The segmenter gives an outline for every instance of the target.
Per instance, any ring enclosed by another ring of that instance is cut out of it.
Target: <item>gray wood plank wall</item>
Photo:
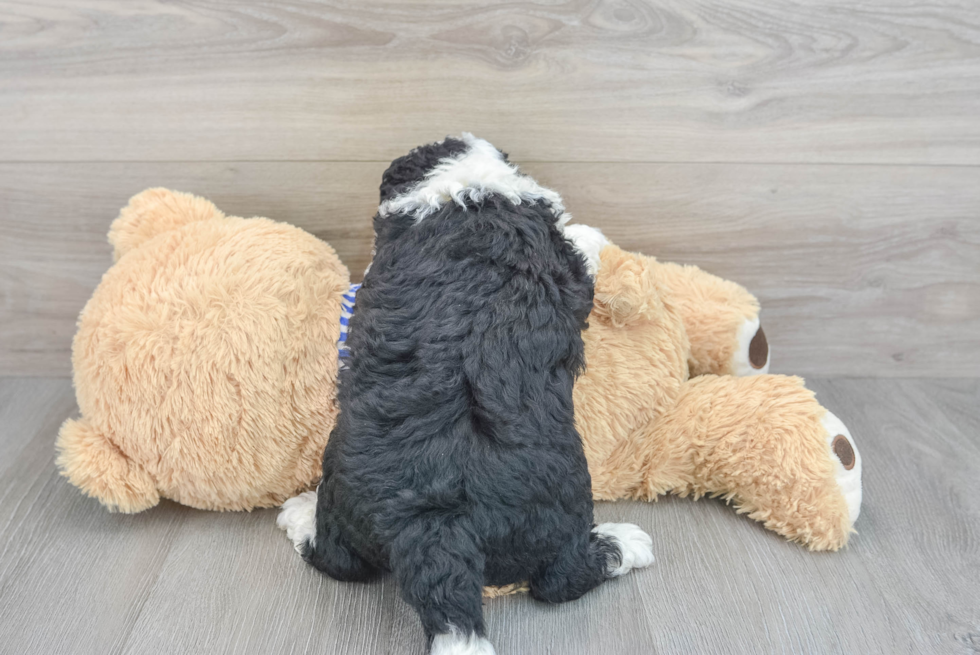
[[[749,286],[761,299],[777,371],[822,375],[967,376],[980,373],[980,4],[943,0],[924,6],[905,0],[859,4],[830,0],[802,4],[781,0],[518,3],[172,2],[0,3],[0,375],[68,375],[73,321],[110,261],[104,234],[127,197],[148,186],[165,185],[209,196],[229,213],[266,216],[299,224],[333,243],[356,275],[367,261],[377,184],[385,163],[418,144],[467,129],[496,142],[529,171],[564,194],[577,219],[602,227],[618,244],[666,259],[693,263]]]

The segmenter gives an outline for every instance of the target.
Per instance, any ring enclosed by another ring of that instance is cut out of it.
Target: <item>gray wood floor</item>
[[[485,608],[491,638],[501,654],[538,653],[561,655],[609,653],[976,653],[980,644],[980,380],[949,380],[811,379],[820,399],[850,426],[865,459],[865,503],[850,545],[839,553],[814,554],[786,542],[717,502],[668,498],[656,503],[599,504],[599,519],[636,521],[653,535],[657,560],[652,567],[609,583],[576,602],[550,607],[521,596],[489,600]],[[355,655],[423,653],[423,639],[418,621],[388,579],[362,585],[336,583],[303,564],[274,524],[275,511],[219,514],[196,511],[167,502],[135,517],[109,513],[79,494],[55,473],[52,443],[60,422],[76,411],[70,384],[64,379],[0,378],[0,654],[333,653]]]

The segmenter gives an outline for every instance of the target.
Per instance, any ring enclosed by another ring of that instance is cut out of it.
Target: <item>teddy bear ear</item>
[[[622,327],[634,322],[650,311],[652,301],[657,293],[642,256],[624,251],[616,245],[609,244],[601,251],[601,263],[595,281],[595,287],[593,315],[607,320],[616,327]]]
[[[224,214],[210,201],[193,195],[161,188],[152,188],[133,196],[112,224],[107,238],[114,249],[114,260],[118,261],[123,255],[160,234],[193,222],[215,218],[223,218]]]

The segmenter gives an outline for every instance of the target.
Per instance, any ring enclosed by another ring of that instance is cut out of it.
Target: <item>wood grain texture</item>
[[[980,5],[964,0],[882,0],[877,2],[764,0],[572,0],[565,2],[366,2],[297,0],[256,2],[200,1],[80,2],[0,1],[0,158],[7,161],[316,160],[388,161],[417,144],[466,129],[509,146],[517,161],[626,161],[980,164]]]
[[[980,643],[980,415],[980,380],[814,380],[809,381],[821,401],[849,425],[864,459],[865,502],[850,545],[840,553],[809,553],[736,514],[721,502],[667,498],[657,503],[605,503],[597,506],[597,519],[636,522],[652,534],[657,561],[651,568],[605,584],[579,601],[550,607],[525,597],[494,598],[484,607],[490,637],[500,653],[590,654],[599,653],[974,653]],[[191,653],[372,655],[425,653],[419,621],[398,596],[390,577],[371,584],[339,584],[304,565],[274,524],[275,512],[207,513],[168,503],[136,516],[110,514],[68,485],[54,470],[52,444],[59,423],[74,410],[67,380],[0,379],[0,452],[11,459],[0,471],[0,653],[148,654]]]
[[[176,506],[162,507],[157,515],[126,516],[99,511],[89,499],[68,491],[67,484],[54,470],[54,438],[62,421],[76,411],[71,385],[65,380],[0,379],[0,396],[4,407],[0,431],[0,452],[9,457],[0,468],[0,653],[118,653],[125,641],[166,556],[178,526],[187,514]]]
[[[804,166],[705,164],[574,164],[530,163],[524,169],[562,193],[576,220],[600,227],[619,245],[668,260],[694,264],[743,284],[759,296],[773,353],[774,372],[826,375],[976,376],[980,365],[980,167]],[[112,259],[104,234],[129,196],[148,186],[160,185],[205,195],[230,214],[261,215],[297,224],[331,243],[357,279],[369,260],[372,237],[371,225],[383,163],[130,163],[122,164],[0,164],[0,374],[68,375],[75,319]]]

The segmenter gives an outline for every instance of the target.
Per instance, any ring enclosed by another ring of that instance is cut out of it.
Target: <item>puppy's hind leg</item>
[[[361,557],[351,548],[329,511],[318,505],[318,492],[306,492],[286,501],[277,519],[277,525],[285,531],[302,557],[316,568],[341,581],[361,581],[369,579],[377,572],[376,568]]]
[[[426,634],[432,637],[431,655],[495,655],[495,650],[486,638],[482,612],[482,597],[484,557],[471,535],[459,525],[422,519],[402,530],[393,542],[390,559],[391,567],[398,581],[402,596],[419,614]]]
[[[564,602],[576,599],[608,579],[622,575],[634,568],[645,567],[653,562],[652,539],[637,526],[630,524],[602,524],[591,531],[575,538],[563,547],[555,560],[530,578],[530,594],[537,599],[553,603]]]
[[[635,524],[623,523],[604,523],[593,528],[592,533],[603,539],[611,541],[618,552],[618,564],[609,570],[609,577],[618,577],[630,572],[633,568],[645,568],[654,562],[651,537]]]
[[[293,543],[295,550],[302,555],[304,551],[315,539],[317,493],[313,491],[307,491],[285,501],[276,520],[277,526],[286,532],[287,536]]]

